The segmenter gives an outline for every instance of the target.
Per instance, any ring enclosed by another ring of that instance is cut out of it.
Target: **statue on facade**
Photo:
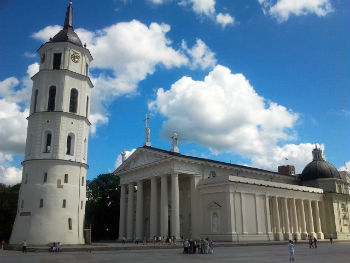
[[[145,122],[145,141],[144,146],[151,146],[150,137],[150,129],[148,123],[149,117],[147,113],[146,116],[144,120]]]
[[[174,131],[172,138],[171,136],[172,142],[172,150],[170,151],[174,152],[179,153],[178,142],[178,136],[176,132]]]

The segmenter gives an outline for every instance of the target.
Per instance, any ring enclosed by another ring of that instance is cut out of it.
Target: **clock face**
[[[74,63],[78,63],[80,61],[80,57],[78,53],[75,52],[71,55],[71,59]]]

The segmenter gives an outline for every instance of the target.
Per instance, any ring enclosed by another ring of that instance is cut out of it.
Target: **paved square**
[[[182,254],[182,249],[151,249],[104,251],[95,251],[91,253],[85,252],[67,252],[50,254],[45,252],[29,252],[26,254],[16,251],[0,251],[0,263],[20,263],[25,262],[32,263],[36,262],[41,263],[59,263],[82,262],[101,262],[105,263],[132,262],[158,263],[165,262],[198,262],[202,263],[209,262],[217,263],[260,262],[264,263],[283,262],[289,262],[287,244],[285,245],[251,246],[233,247],[219,247],[214,249],[214,254],[204,255],[197,254],[193,255]],[[315,262],[320,263],[350,263],[350,243],[344,242],[340,243],[335,243],[332,245],[328,243],[319,243],[318,249],[309,249],[307,244],[297,244],[295,252],[296,258],[295,262],[300,262],[311,263]]]

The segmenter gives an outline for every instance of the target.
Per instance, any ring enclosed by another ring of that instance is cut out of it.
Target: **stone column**
[[[261,223],[259,219],[259,211],[260,213],[259,207],[260,209],[258,201],[259,195],[257,194],[255,194],[255,213],[256,219],[255,217],[256,221],[256,230],[257,234],[262,234],[261,227]]]
[[[137,184],[137,195],[136,214],[136,240],[143,240],[144,233],[143,230],[143,201],[144,203],[143,196],[143,181],[138,181]]]
[[[307,236],[308,234],[306,230],[306,224],[305,215],[304,200],[301,199],[300,202],[300,208],[301,214],[300,212],[301,218],[301,239],[307,239]]]
[[[246,227],[245,221],[246,215],[245,208],[246,210],[245,197],[244,193],[241,192],[240,194],[241,204],[241,213],[242,229],[242,234],[245,235],[243,234],[248,234]]]
[[[300,234],[298,230],[298,219],[297,215],[296,202],[294,198],[291,199],[292,209],[292,215],[291,215],[293,219],[293,237],[298,239],[299,241],[300,239]]]
[[[269,196],[265,195],[265,210],[266,224],[266,228],[267,234],[269,239],[273,238],[272,235],[271,226],[270,209]]]
[[[194,239],[199,239],[201,219],[200,216],[200,202],[199,193],[196,189],[197,184],[200,178],[195,176],[191,176],[190,182],[191,186],[191,234],[191,238]]]
[[[166,238],[168,235],[168,180],[167,182],[168,177],[167,175],[163,175],[162,177],[161,175],[161,198],[160,217],[160,233],[163,238]]]
[[[126,186],[127,185],[123,184],[121,186],[120,204],[120,213],[119,230],[119,240],[123,240],[123,237],[125,237],[125,218],[125,212],[126,194]]]
[[[316,228],[317,238],[320,239],[324,239],[324,234],[322,233],[320,217],[319,206],[319,201],[315,201],[315,216]]]
[[[133,183],[129,183],[128,188],[128,206],[127,225],[127,240],[132,241],[134,232],[133,233],[134,215],[134,185]]]
[[[150,210],[150,238],[152,241],[153,237],[158,235],[158,202],[157,198],[158,196],[157,181],[157,177],[152,177],[151,180],[151,191]]]
[[[278,197],[274,197],[273,199],[274,201],[275,219],[276,231],[275,236],[276,240],[283,240],[283,234],[281,233],[280,224],[279,208],[278,201]]]
[[[285,230],[284,237],[287,241],[288,240],[292,239],[292,236],[290,230],[289,212],[288,209],[288,202],[287,198],[284,198],[282,199],[283,203],[283,210],[284,214]]]
[[[308,224],[309,234],[313,237],[315,236],[314,227],[313,217],[312,208],[311,200],[307,200],[307,206],[308,220]]]
[[[171,218],[171,236],[175,236],[177,240],[178,239],[180,238],[180,219],[179,214],[180,216],[179,205],[179,180],[178,175],[179,174],[175,173],[171,175],[171,189],[172,187],[171,194],[172,199],[171,201],[172,205]]]

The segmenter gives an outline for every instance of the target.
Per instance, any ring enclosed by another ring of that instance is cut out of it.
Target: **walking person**
[[[291,263],[293,261],[294,263],[294,251],[295,245],[294,245],[292,240],[289,240],[288,247],[289,254],[290,260]]]
[[[26,253],[27,251],[27,244],[26,240],[23,240],[22,245],[22,253]]]
[[[310,235],[309,237],[309,248],[314,248],[313,241],[312,237]]]
[[[1,243],[1,249],[4,250],[5,240],[2,240]]]
[[[209,244],[209,253],[212,254],[213,254],[214,244],[212,240],[211,240]]]
[[[334,238],[330,237],[330,243],[333,244],[333,239]]]
[[[313,240],[314,246],[316,249],[317,247],[317,240],[315,236]]]

